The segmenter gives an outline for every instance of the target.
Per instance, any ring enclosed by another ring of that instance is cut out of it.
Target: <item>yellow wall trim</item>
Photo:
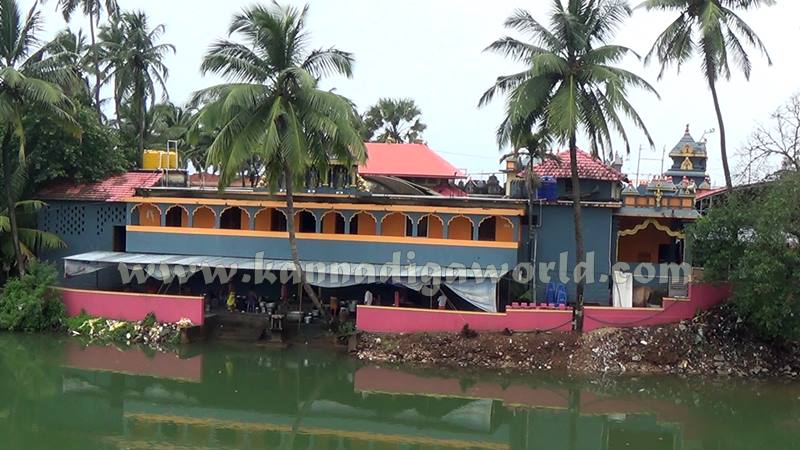
[[[301,240],[316,240],[383,243],[425,245],[513,249],[518,249],[518,243],[514,242],[442,239],[422,237],[403,237],[372,235],[333,234],[317,233],[296,233],[296,239]],[[125,228],[130,232],[161,233],[224,236],[279,238],[288,239],[288,232],[220,229],[177,227],[162,227],[129,225]]]
[[[663,225],[656,220],[652,218],[647,218],[646,220],[630,229],[618,231],[618,236],[627,236],[634,235],[651,225],[660,231],[661,231],[672,237],[680,239],[685,239],[685,234],[678,231],[674,231],[666,225]]]

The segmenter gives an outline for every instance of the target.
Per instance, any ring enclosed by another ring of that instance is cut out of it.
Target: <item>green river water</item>
[[[442,449],[644,449],[800,449],[800,384],[761,381],[685,380],[665,377],[571,381],[554,374],[522,376],[442,371],[411,371],[360,363],[331,350],[316,350],[298,346],[288,350],[210,345],[182,349],[179,354],[85,345],[59,336],[0,335],[0,449]]]

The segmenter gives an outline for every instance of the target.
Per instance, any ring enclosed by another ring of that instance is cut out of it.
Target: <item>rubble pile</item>
[[[579,336],[573,333],[553,332],[516,333],[507,329],[504,333],[471,333],[401,334],[376,334],[360,333],[354,354],[360,360],[370,362],[509,371],[564,371],[580,374],[673,374],[731,376],[772,376],[795,377],[800,373],[800,345],[788,343],[772,343],[758,340],[729,307],[723,306],[698,315],[693,319],[674,324],[656,327],[601,329]]]
[[[75,317],[69,318],[67,322],[67,328],[70,335],[83,338],[90,342],[111,343],[130,345],[145,345],[160,350],[179,343],[181,329],[191,327],[193,323],[188,319],[183,319],[177,323],[158,323],[154,315],[148,315],[144,320],[136,322],[108,319],[81,314]]]

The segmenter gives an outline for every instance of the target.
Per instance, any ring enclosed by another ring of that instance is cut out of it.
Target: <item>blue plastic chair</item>
[[[554,282],[549,282],[546,287],[545,296],[545,303],[548,305],[556,303],[557,297],[557,284]]]
[[[555,302],[557,306],[561,306],[563,305],[565,306],[567,302],[567,298],[566,287],[564,284],[559,284],[557,287],[556,302]]]

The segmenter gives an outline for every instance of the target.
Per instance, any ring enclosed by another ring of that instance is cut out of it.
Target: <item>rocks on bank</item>
[[[501,333],[479,333],[466,329],[458,334],[359,334],[354,353],[358,359],[369,362],[512,371],[558,370],[579,374],[622,373],[633,374],[679,374],[744,376],[777,376],[796,377],[800,372],[800,345],[793,343],[771,343],[758,339],[727,305],[697,315],[694,319],[675,324],[656,327],[601,329],[580,336],[572,333],[549,332],[516,333],[511,330]]]

